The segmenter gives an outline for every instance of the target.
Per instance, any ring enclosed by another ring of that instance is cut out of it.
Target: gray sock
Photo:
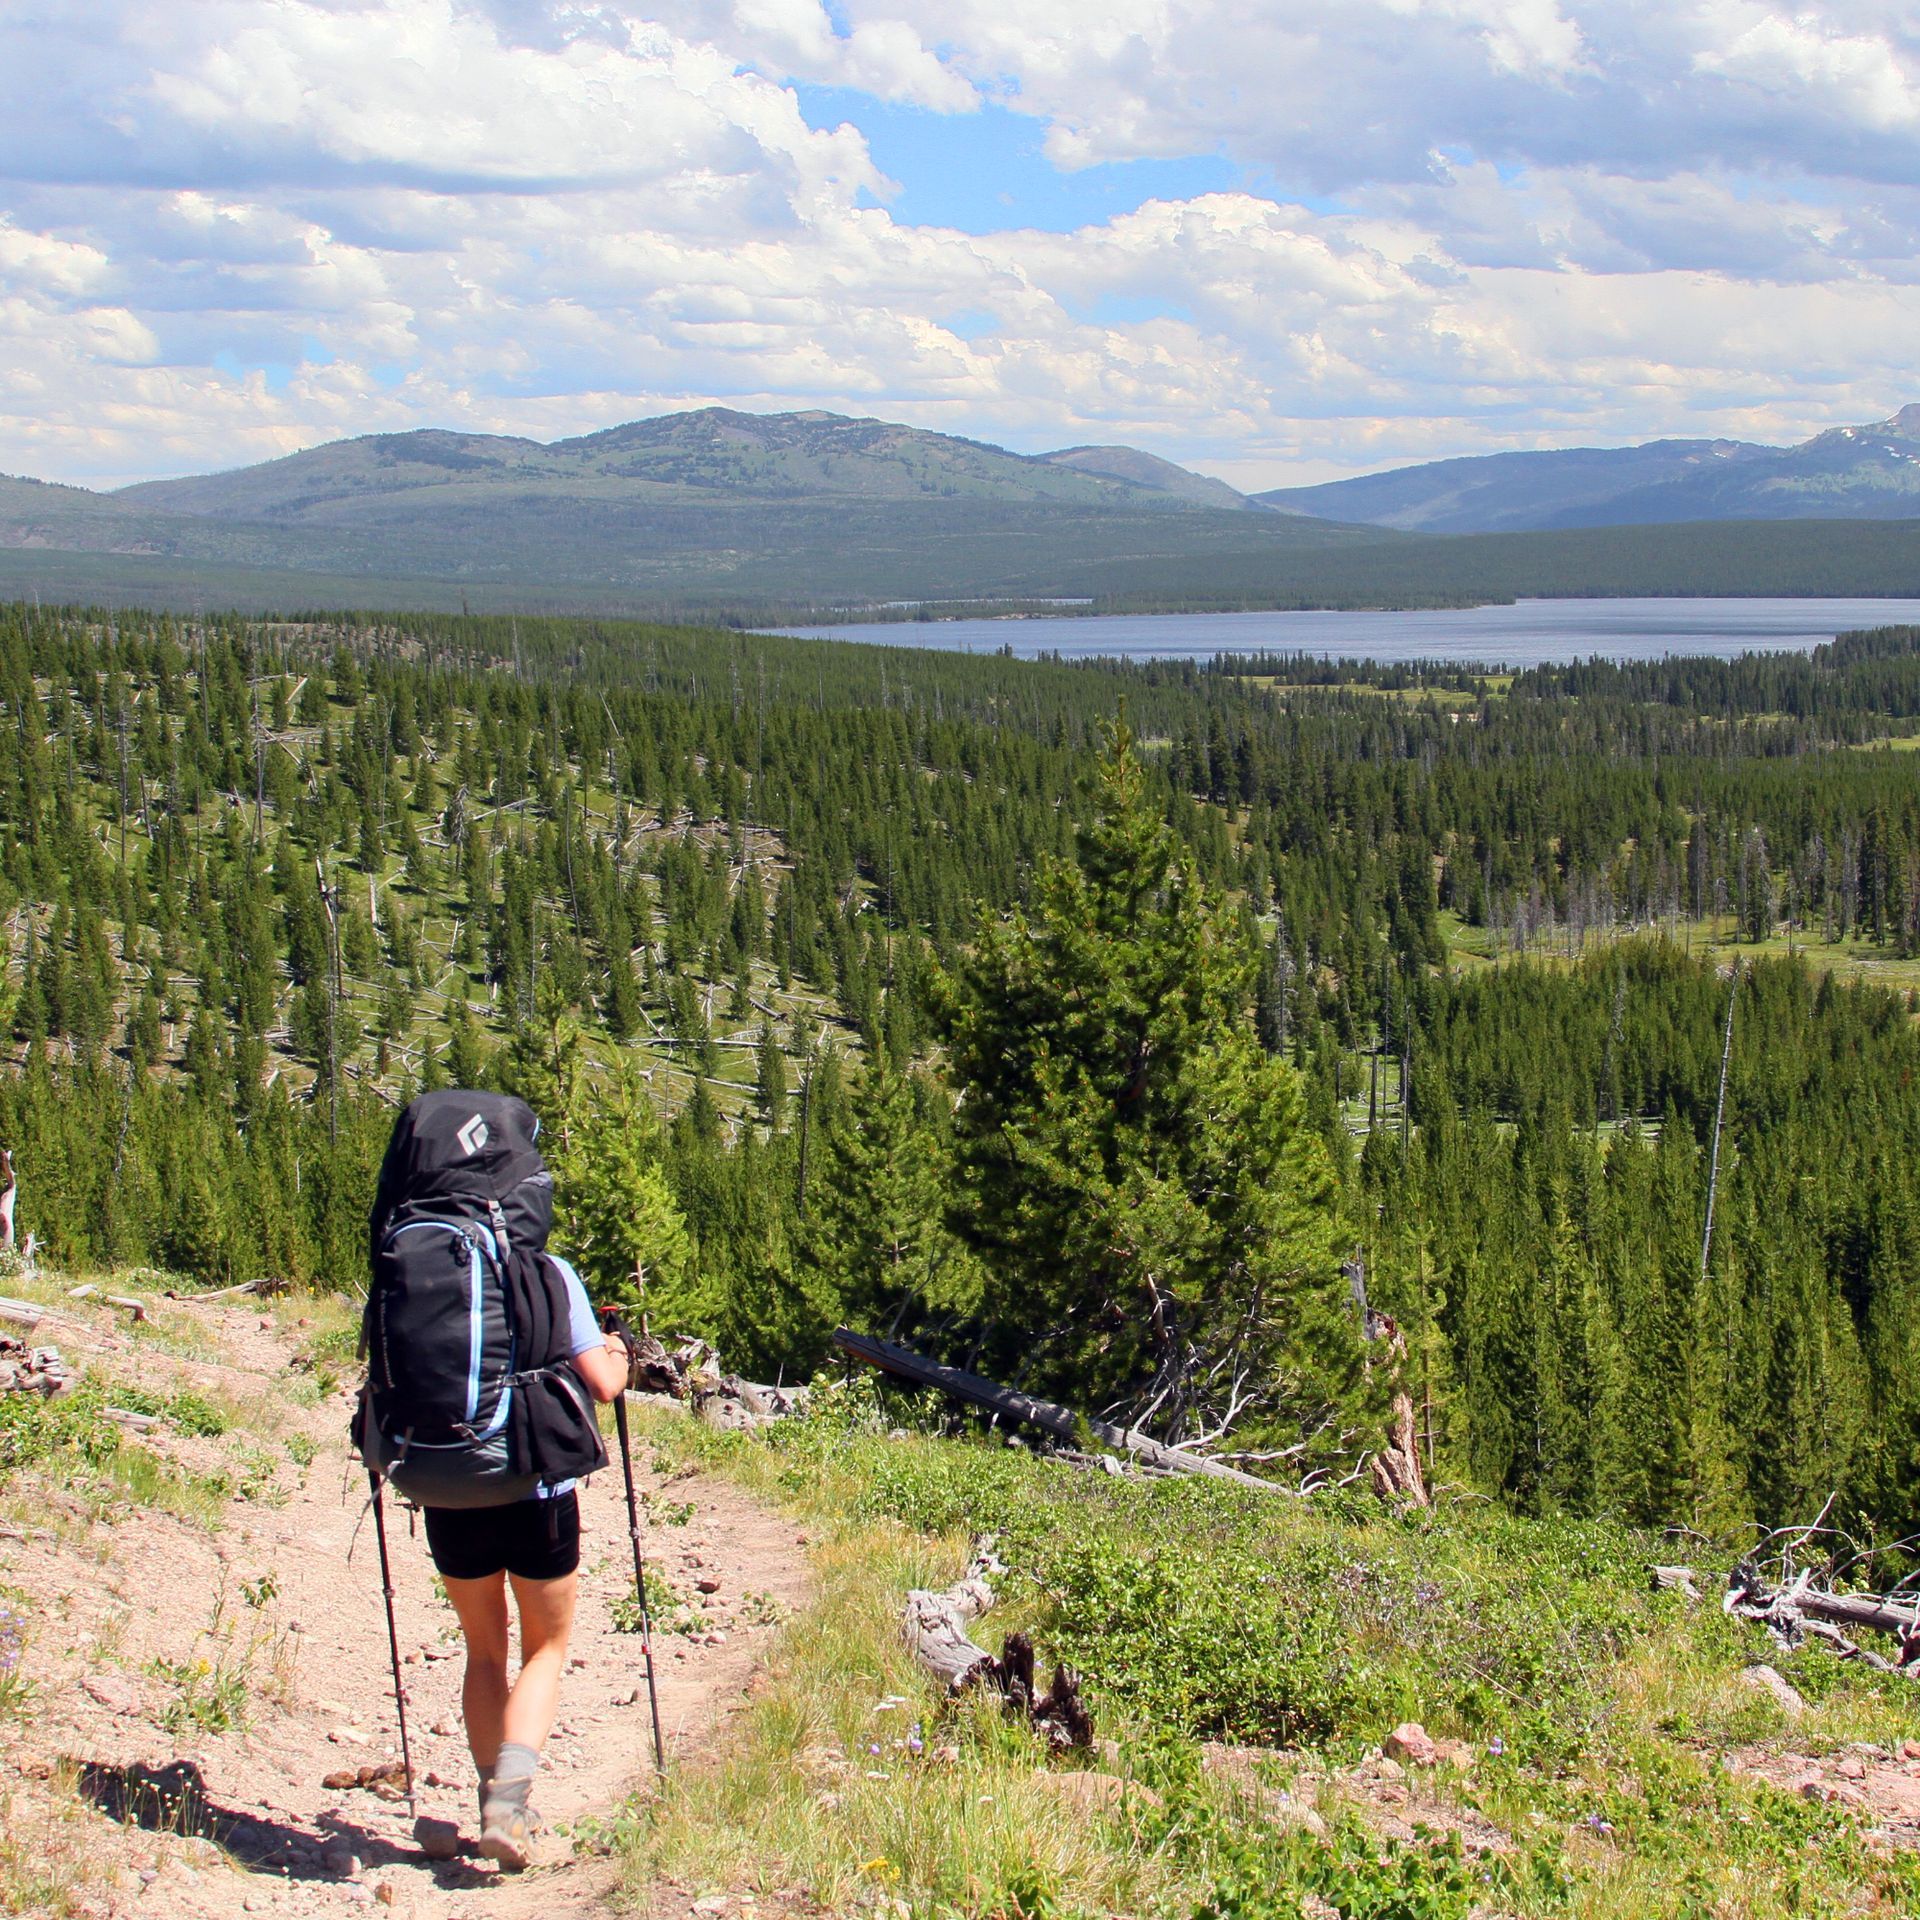
[[[491,1777],[484,1782],[482,1795],[483,1815],[490,1807],[511,1808],[525,1811],[539,1762],[539,1751],[522,1743],[506,1742],[502,1746]]]

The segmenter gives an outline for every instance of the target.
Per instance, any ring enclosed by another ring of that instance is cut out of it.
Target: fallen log
[[[1650,1568],[1653,1591],[1675,1591],[1690,1603],[1698,1602],[1702,1598],[1693,1568],[1686,1565],[1657,1565]]]
[[[991,1536],[977,1540],[973,1557],[963,1578],[942,1592],[916,1589],[908,1592],[902,1631],[913,1656],[950,1694],[965,1685],[978,1669],[992,1665],[994,1656],[971,1640],[967,1627],[995,1604],[989,1578],[1006,1570],[994,1554]]]
[[[1839,1659],[1856,1661],[1882,1673],[1892,1676],[1907,1675],[1911,1678],[1919,1669],[1911,1670],[1904,1659],[1890,1659],[1851,1640],[1837,1628],[1816,1618],[1806,1618],[1800,1622],[1801,1633],[1829,1645]]]
[[[1810,1636],[1832,1647],[1839,1657],[1856,1661],[1882,1672],[1920,1679],[1920,1597],[1862,1592],[1837,1593],[1814,1586],[1810,1574],[1803,1572],[1789,1586],[1779,1587],[1766,1580],[1750,1563],[1742,1563],[1731,1572],[1723,1607],[1726,1612],[1764,1626],[1778,1643],[1791,1648]],[[1857,1643],[1850,1635],[1863,1631],[1883,1633],[1897,1641],[1897,1654],[1891,1659]]]
[[[15,1392],[35,1393],[47,1398],[61,1397],[72,1391],[76,1383],[75,1375],[56,1347],[48,1346],[29,1347],[24,1341],[0,1334],[0,1393]]]
[[[666,1395],[685,1401],[690,1395],[689,1377],[692,1370],[684,1346],[679,1353],[672,1352],[656,1337],[647,1332],[636,1336],[629,1352],[629,1390]]]
[[[1878,1594],[1835,1594],[1810,1588],[1795,1595],[1793,1604],[1802,1615],[1840,1626],[1881,1631],[1904,1640],[1920,1634],[1920,1598],[1899,1605]]]
[[[711,1386],[695,1388],[693,1395],[697,1411],[708,1424],[724,1429],[753,1430],[803,1409],[808,1394],[805,1387],[785,1388],[754,1383],[734,1374],[724,1374]]]
[[[1296,1490],[1159,1442],[1138,1431],[1087,1418],[1062,1405],[1019,1392],[978,1375],[928,1359],[896,1344],[841,1328],[832,1336],[836,1345],[850,1355],[894,1377],[938,1389],[959,1399],[1033,1426],[1070,1445],[1081,1445],[1088,1432],[1111,1447],[1157,1468],[1224,1480],[1272,1494],[1293,1494]]]
[[[1009,1633],[1002,1653],[997,1657],[971,1639],[970,1625],[994,1606],[991,1579],[1006,1570],[995,1554],[991,1535],[975,1541],[973,1557],[961,1579],[944,1591],[910,1590],[902,1618],[903,1635],[916,1660],[951,1698],[980,1683],[993,1686],[1002,1694],[1008,1711],[1026,1719],[1057,1750],[1091,1747],[1094,1722],[1080,1695],[1079,1674],[1059,1663],[1046,1693],[1036,1692],[1034,1646],[1025,1632]]]
[[[165,1289],[165,1298],[188,1303],[200,1303],[238,1295],[269,1295],[285,1291],[289,1284],[285,1279],[274,1277],[262,1277],[231,1286],[205,1291],[189,1291],[172,1288]]]
[[[686,1404],[709,1424],[727,1430],[753,1430],[803,1409],[809,1389],[756,1383],[722,1369],[719,1353],[704,1339],[687,1338],[671,1349],[649,1331],[635,1335],[630,1353],[629,1391],[667,1396]]]

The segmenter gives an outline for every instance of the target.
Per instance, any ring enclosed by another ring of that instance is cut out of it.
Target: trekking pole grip
[[[628,1386],[632,1385],[639,1358],[639,1342],[618,1307],[609,1305],[600,1309],[600,1322],[604,1334],[618,1336],[625,1350],[628,1367]]]

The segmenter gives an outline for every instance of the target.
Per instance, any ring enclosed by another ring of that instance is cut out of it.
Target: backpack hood
[[[440,1089],[420,1095],[400,1114],[385,1153],[370,1221],[373,1253],[402,1219],[437,1214],[489,1223],[496,1205],[504,1215],[512,1247],[533,1252],[543,1249],[552,1223],[553,1195],[550,1175],[536,1142],[540,1124],[528,1105],[516,1097],[472,1090]]]

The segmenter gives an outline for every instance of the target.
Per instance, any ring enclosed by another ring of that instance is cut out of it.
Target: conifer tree
[[[628,1068],[611,1091],[594,1101],[572,1126],[565,1151],[553,1157],[561,1220],[556,1242],[579,1267],[597,1301],[611,1301],[645,1312],[661,1331],[710,1330],[718,1302],[701,1286],[689,1231],[662,1168],[663,1135],[636,1073]]]
[[[1341,1410],[1358,1389],[1359,1336],[1336,1261],[1336,1193],[1325,1153],[1310,1131],[1293,1071],[1261,1049],[1251,1024],[1252,966],[1231,917],[1208,903],[1194,868],[1146,798],[1144,777],[1124,721],[1111,729],[1095,822],[1080,832],[1075,860],[1043,859],[1031,911],[985,922],[947,997],[946,1035],[960,1096],[956,1130],[960,1194],[953,1224],[988,1264],[987,1311],[1032,1351],[1035,1379],[1086,1407],[1117,1407],[1180,1440],[1216,1436],[1225,1427],[1281,1450],[1342,1436]]]
[[[943,1218],[948,1182],[941,1143],[920,1118],[911,1079],[884,1056],[871,1067],[854,1091],[842,1122],[825,1142],[806,1233],[806,1255],[843,1318],[860,1327],[893,1333],[938,1309],[968,1313],[977,1304],[965,1282],[972,1274]]]
[[[756,1101],[761,1121],[771,1134],[779,1132],[785,1123],[789,1086],[786,1059],[772,1025],[768,1022],[762,1025],[756,1046]]]

